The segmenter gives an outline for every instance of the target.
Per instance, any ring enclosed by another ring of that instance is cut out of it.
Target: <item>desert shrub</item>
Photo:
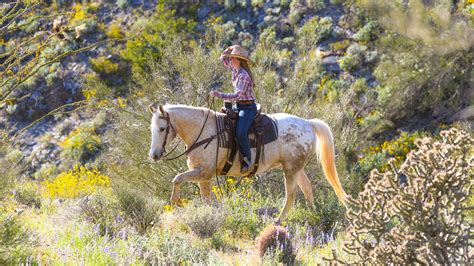
[[[321,218],[316,211],[312,210],[311,208],[301,207],[302,206],[298,207],[294,206],[296,207],[290,211],[288,215],[288,225],[292,225],[297,223],[301,224],[305,224],[307,226],[313,226],[311,227],[317,226],[321,222]]]
[[[231,10],[235,8],[237,4],[237,0],[225,0],[224,2],[224,6],[227,10]]]
[[[117,205],[117,201],[113,194],[110,190],[92,193],[91,194],[81,199],[79,206],[81,210],[81,214],[85,219],[94,224],[98,226],[99,234],[102,236],[108,235],[109,236],[113,236],[121,230],[125,226],[125,222],[124,220],[118,211]]]
[[[99,189],[109,187],[110,185],[110,180],[108,176],[101,174],[97,169],[88,169],[82,166],[77,166],[72,170],[61,173],[53,179],[42,182],[44,188],[43,197],[48,198],[59,198],[64,199],[81,197],[93,193]]]
[[[147,195],[140,191],[127,188],[117,188],[115,190],[118,200],[118,205],[124,216],[124,218],[130,225],[134,227],[139,234],[145,234],[147,230],[159,222],[159,219],[163,211],[164,202]]]
[[[40,193],[36,182],[30,182],[28,183],[18,184],[16,189],[14,191],[14,199],[20,204],[22,204],[30,207],[39,208],[41,207],[41,200]]]
[[[377,23],[373,21],[372,21],[368,23],[356,33],[352,36],[353,39],[359,42],[367,43],[368,42],[372,41],[376,37],[377,31],[376,33],[377,27]]]
[[[331,50],[336,51],[341,50],[345,50],[350,44],[350,40],[349,40],[346,39],[341,41],[332,43],[329,45],[331,49]]]
[[[376,22],[386,34],[380,37],[375,44],[376,50],[384,53],[373,73],[380,85],[376,87],[378,98],[369,104],[374,106],[370,112],[378,112],[381,119],[373,120],[364,127],[370,135],[380,133],[408,120],[416,122],[427,117],[446,117],[470,103],[461,96],[470,78],[466,71],[473,60],[470,50],[473,42],[468,20],[459,9],[452,9],[440,0],[429,4],[420,1],[407,5],[399,5],[393,2],[370,0],[359,2],[364,11],[368,13],[370,19]]]
[[[323,0],[308,0],[306,1],[308,6],[309,7],[315,10],[316,10],[316,11],[321,9],[324,8],[325,4],[325,1]]]
[[[115,56],[97,56],[99,57],[90,59],[90,61],[92,68],[104,82],[108,86],[117,94],[121,94],[123,90],[119,85],[123,84],[125,77],[129,75],[129,69],[125,63]],[[89,82],[94,82],[93,77],[91,76],[87,76]]]
[[[146,262],[154,265],[169,264],[207,264],[208,259],[210,254],[208,249],[189,240],[189,236],[184,236],[168,231],[157,231],[153,230],[144,244],[145,252],[143,253],[143,257]]]
[[[418,139],[426,135],[426,133],[420,132],[409,133],[407,132],[403,132],[397,137],[392,140],[388,140],[379,145],[366,148],[362,152],[363,154],[358,161],[355,170],[360,176],[366,176],[371,170],[376,169],[382,172],[388,170],[390,166],[389,161],[391,158],[396,159],[391,163],[395,163],[398,168],[405,160],[407,154],[416,147],[414,142]]]
[[[289,23],[292,25],[296,25],[301,20],[302,16],[302,15],[300,10],[295,10],[291,12],[290,12],[288,16]]]
[[[329,77],[331,76],[324,76],[321,80],[319,86],[316,88],[318,89],[317,93],[322,96],[329,102],[333,102],[337,101],[340,97],[340,93],[341,94],[348,90],[348,89],[350,85],[348,81],[341,79],[333,79]]]
[[[297,51],[308,51],[312,49],[319,43],[328,37],[329,37],[332,31],[332,26],[333,20],[329,17],[317,18],[319,17],[315,16],[305,22],[305,23],[296,33]]]
[[[124,9],[128,7],[131,4],[131,0],[117,0],[116,3],[118,7]]]
[[[208,238],[214,235],[218,231],[219,231],[224,224],[225,219],[226,215],[226,210],[223,208],[219,208],[207,205],[202,205],[190,204],[184,208],[180,216],[182,221],[188,225],[195,234],[201,237]]]
[[[229,230],[233,236],[250,238],[252,239],[256,237],[260,231],[265,225],[263,221],[259,218],[256,212],[257,208],[262,207],[257,202],[237,196],[231,196],[224,201],[224,204],[227,210],[228,215],[225,218],[225,222],[223,228],[225,230]]]
[[[59,143],[59,145],[62,149],[62,155],[69,159],[76,160],[83,162],[87,161],[90,157],[94,155],[101,149],[102,141],[100,137],[93,128],[79,127],[74,130]]]
[[[367,47],[357,44],[353,44],[348,47],[346,55],[340,59],[340,68],[346,71],[352,72],[360,68],[364,63]]]
[[[113,38],[121,38],[123,37],[123,33],[120,24],[115,22],[110,24],[107,32],[106,33],[108,37]]]
[[[265,228],[258,238],[257,245],[258,252],[261,257],[267,256],[273,253],[277,260],[290,265],[294,263],[295,257],[291,240],[288,233],[286,229],[280,226],[271,225]]]
[[[2,210],[0,210],[0,264],[5,265],[19,264],[24,263],[29,256],[31,256],[32,252],[30,245],[32,244],[31,233],[27,231],[21,223],[17,216],[8,214]]]
[[[47,179],[51,178],[57,175],[59,172],[56,166],[50,163],[43,163],[45,164],[41,164],[41,166],[33,175],[34,179],[39,181],[43,181]]]
[[[156,10],[151,18],[137,22],[136,27],[131,30],[128,35],[134,35],[141,26],[144,32],[137,37],[127,41],[125,49],[121,53],[123,58],[130,61],[134,70],[136,71],[143,70],[151,70],[149,69],[145,69],[148,65],[146,64],[148,60],[156,60],[162,57],[162,51],[165,46],[172,45],[169,41],[175,38],[186,38],[186,35],[190,33],[196,24],[193,20],[184,18],[182,17],[176,18],[175,15],[176,10],[167,8],[162,2],[156,5]]]
[[[309,55],[302,58],[295,63],[294,72],[294,78],[301,82],[304,82],[307,90],[314,93],[318,90],[325,71],[320,59],[317,55],[316,50],[312,50],[307,54]]]
[[[390,169],[383,173],[376,171],[372,172],[364,190],[359,195],[357,199],[350,198],[347,216],[349,223],[349,238],[345,245],[346,251],[357,256],[355,263],[385,263],[408,264],[412,263],[435,264],[464,263],[470,261],[468,250],[469,242],[469,227],[466,223],[463,210],[471,188],[472,166],[472,139],[467,132],[452,128],[441,133],[441,141],[430,138],[424,138],[416,141],[417,150],[410,152],[407,159],[399,169],[393,163]],[[397,178],[404,174],[407,178],[407,184],[400,184]]]
[[[4,198],[5,192],[9,190],[18,176],[20,171],[21,161],[21,153],[17,150],[14,149],[12,145],[5,141],[0,140],[0,169],[2,169],[0,175],[0,198]],[[0,129],[0,137],[3,137],[3,133]]]
[[[104,74],[108,75],[116,73],[119,69],[119,64],[113,62],[109,59],[104,56],[100,56],[96,58],[93,58],[90,60],[93,70],[100,74]]]
[[[232,45],[237,39],[238,33],[236,29],[237,24],[231,20],[224,23],[215,23],[213,26],[213,30],[220,33],[219,35],[221,39],[220,40],[219,44],[224,47]]]

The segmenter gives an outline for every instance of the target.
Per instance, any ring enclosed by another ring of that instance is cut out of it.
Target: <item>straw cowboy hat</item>
[[[249,52],[240,46],[238,45],[234,45],[231,53],[229,54],[225,54],[225,56],[237,58],[245,60],[249,63],[253,64],[253,60],[252,62],[249,57]]]

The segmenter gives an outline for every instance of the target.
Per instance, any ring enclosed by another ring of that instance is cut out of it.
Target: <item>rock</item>
[[[260,208],[255,211],[258,216],[267,216],[272,217],[273,215],[278,213],[278,209],[275,207],[262,207],[264,208]]]
[[[474,121],[474,105],[472,105],[462,109],[451,116],[447,119],[447,122],[451,123],[451,122],[463,120]]]
[[[340,68],[339,63],[336,61],[340,58],[337,56],[328,56],[322,59],[322,64],[328,72],[339,73],[341,69]]]
[[[197,12],[197,17],[198,19],[202,19],[206,17],[212,10],[211,8],[205,5],[201,7],[200,7]]]

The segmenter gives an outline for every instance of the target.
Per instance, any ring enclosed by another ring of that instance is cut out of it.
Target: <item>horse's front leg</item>
[[[208,175],[203,171],[201,167],[197,167],[189,170],[185,172],[178,174],[173,180],[173,188],[171,198],[171,203],[173,204],[177,204],[180,198],[180,188],[182,183],[186,181],[194,182],[198,182],[205,181],[209,179],[209,175]]]

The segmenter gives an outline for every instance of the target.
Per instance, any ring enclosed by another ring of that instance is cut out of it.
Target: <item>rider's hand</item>
[[[218,92],[216,91],[210,91],[209,95],[210,93],[210,96],[215,97],[219,96],[218,95]]]

